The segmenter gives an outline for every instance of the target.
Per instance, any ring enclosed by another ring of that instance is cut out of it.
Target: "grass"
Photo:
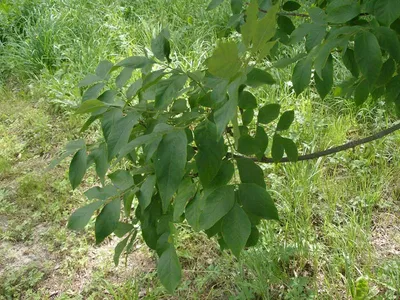
[[[400,144],[400,135],[396,133],[382,140],[325,158],[301,163],[264,166],[265,178],[278,207],[281,218],[280,223],[264,222],[261,229],[261,242],[256,248],[247,250],[238,262],[229,254],[220,252],[216,242],[181,225],[178,249],[185,276],[175,296],[168,295],[158,281],[155,270],[154,255],[145,249],[140,239],[126,266],[112,267],[112,250],[117,240],[111,240],[99,247],[94,247],[92,225],[83,233],[72,233],[64,228],[69,214],[85,201],[81,190],[71,192],[68,182],[67,162],[48,173],[45,169],[67,141],[78,137],[79,128],[84,121],[69,110],[79,101],[81,91],[75,86],[85,73],[92,71],[101,59],[115,60],[147,51],[152,37],[160,28],[168,26],[171,33],[174,63],[186,69],[197,69],[210,53],[217,39],[225,33],[230,10],[225,6],[214,12],[205,12],[208,1],[173,1],[99,0],[86,2],[77,0],[5,0],[0,5],[0,107],[0,298],[48,299],[52,296],[58,299],[160,299],[398,299],[400,287],[399,233],[400,155],[396,150]],[[367,135],[389,124],[393,118],[383,104],[375,105],[368,103],[358,110],[351,101],[331,96],[324,101],[320,101],[312,88],[297,99],[289,88],[290,68],[275,74],[279,84],[256,93],[261,102],[279,102],[285,109],[296,109],[296,122],[290,134],[298,142],[302,152],[309,153]],[[344,78],[345,72],[339,67],[336,71],[336,78]],[[94,179],[90,173],[84,181],[88,187]],[[297,50],[285,49],[285,55]],[[96,133],[88,131],[87,138]]]

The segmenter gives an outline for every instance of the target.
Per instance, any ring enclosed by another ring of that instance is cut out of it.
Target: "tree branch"
[[[360,145],[365,144],[384,137],[400,129],[400,122],[392,126],[377,133],[362,139],[351,141],[345,144],[322,151],[309,154],[301,156],[299,156],[298,161],[302,161],[315,159],[321,157],[327,156],[353,148],[354,148]],[[281,159],[280,161],[276,162],[271,158],[264,157],[260,161],[256,158],[252,158],[255,162],[268,163],[283,163],[290,162],[287,157]],[[238,155],[233,156],[239,158],[243,156]]]

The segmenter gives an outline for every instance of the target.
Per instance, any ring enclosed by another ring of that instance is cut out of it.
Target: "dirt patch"
[[[383,212],[385,213],[380,213],[373,217],[373,221],[374,225],[372,233],[372,243],[376,250],[377,257],[382,258],[399,257],[400,253],[400,212],[391,213]]]

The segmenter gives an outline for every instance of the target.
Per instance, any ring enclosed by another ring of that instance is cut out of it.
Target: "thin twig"
[[[340,146],[334,147],[326,150],[304,155],[298,157],[298,161],[302,161],[315,159],[321,157],[327,156],[353,148],[354,148],[360,145],[365,144],[384,137],[400,129],[400,122],[392,126],[368,137],[353,141],[347,143]],[[266,163],[285,163],[291,161],[286,157],[281,159],[280,161],[276,162],[271,158],[264,157],[260,161],[256,158],[252,158],[255,162]],[[237,158],[244,157],[239,155],[233,155],[233,157]]]

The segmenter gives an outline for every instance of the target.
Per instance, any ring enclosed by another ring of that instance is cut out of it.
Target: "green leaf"
[[[125,67],[120,73],[117,77],[116,80],[116,86],[119,88],[121,88],[125,86],[128,81],[129,81],[132,76],[133,71],[134,69],[129,67]]]
[[[115,98],[118,92],[114,90],[107,90],[98,97],[98,100],[105,103],[112,104],[115,102]]]
[[[264,154],[268,146],[269,141],[268,136],[265,131],[261,126],[257,126],[256,132],[255,139],[258,145],[259,149],[258,153],[256,153],[257,158],[262,159],[260,158],[264,157]]]
[[[138,56],[132,56],[123,60],[116,64],[117,67],[133,68],[134,69],[143,68],[154,62],[150,59],[146,57]]]
[[[354,51],[351,49],[349,48],[348,47],[343,56],[343,62],[345,66],[351,73],[354,77],[358,77],[359,75],[359,71],[357,63],[355,59]]]
[[[212,10],[216,8],[224,2],[224,0],[212,0],[209,4],[207,8],[207,12],[208,11]]]
[[[114,186],[121,190],[125,190],[133,186],[134,184],[133,180],[133,176],[128,172],[130,171],[123,170],[119,170],[107,176],[111,179],[111,180]]]
[[[281,131],[288,130],[293,122],[294,120],[294,111],[292,110],[288,111],[285,111],[281,116],[276,129],[277,131]]]
[[[104,83],[98,83],[94,85],[86,90],[82,97],[82,102],[89,100],[97,99],[105,85]]]
[[[131,213],[132,205],[135,194],[134,191],[136,190],[131,190],[124,194],[123,200],[124,206],[124,210],[125,216],[129,218]]]
[[[223,219],[222,224],[222,235],[225,242],[229,248],[233,253],[237,257],[239,257],[240,253],[245,247],[251,232],[251,223],[245,212],[243,210],[238,204],[235,204],[233,208],[229,212]]]
[[[86,172],[87,166],[87,157],[86,148],[79,150],[74,156],[70,164],[69,171],[69,179],[73,190],[77,188],[82,181],[83,178]]]
[[[284,68],[300,60],[306,56],[307,56],[307,53],[301,53],[297,55],[296,55],[293,57],[284,58],[279,60],[272,64],[273,67],[276,68]]]
[[[103,200],[103,201],[107,200],[107,199],[115,196],[118,194],[118,190],[112,185],[108,185],[102,188],[97,186],[92,188],[88,190],[84,193],[86,197],[90,200],[95,199]]]
[[[134,228],[132,224],[127,223],[119,222],[117,227],[114,231],[114,233],[117,237],[122,238],[124,236]]]
[[[62,160],[71,155],[74,154],[81,149],[87,148],[84,140],[82,139],[78,139],[80,140],[74,140],[69,142],[65,147],[65,152],[59,157],[51,161],[51,162],[48,168],[51,169],[52,169],[59,164]]]
[[[324,39],[326,35],[326,31],[327,27],[326,25],[313,24],[312,28],[309,32],[306,38],[306,48],[307,52],[309,52],[316,46],[321,44],[321,43]]]
[[[354,98],[356,105],[361,105],[367,100],[369,93],[369,88],[370,84],[369,84],[368,80],[365,79],[361,81],[357,86],[354,93]]]
[[[385,84],[389,82],[389,81],[392,77],[396,69],[396,65],[394,60],[391,58],[389,58],[383,65],[378,79],[376,84],[379,86],[385,85]]]
[[[390,54],[392,58],[393,58],[398,62],[400,62],[400,43],[399,38],[395,31],[389,28],[380,26],[382,27],[375,28],[376,35],[378,39],[378,41],[381,47]]]
[[[140,78],[130,85],[126,93],[126,97],[129,99],[130,99],[136,96],[142,87],[143,85],[143,80]]]
[[[217,136],[216,128],[215,124],[209,121],[210,120],[205,120],[197,126],[194,132],[195,140],[198,150],[198,152],[195,158],[200,180],[203,186],[208,186],[212,181],[217,174],[221,165],[223,156],[224,156],[225,152],[223,139]]]
[[[182,276],[180,263],[174,247],[171,244],[161,255],[157,265],[157,273],[160,280],[164,287],[171,293],[176,289],[180,282]]]
[[[321,98],[322,99],[323,99],[328,95],[332,88],[333,84],[333,59],[331,55],[330,55],[325,66],[322,71],[322,78],[319,77],[318,74],[315,74],[315,80],[316,88]]]
[[[204,197],[202,197],[200,193],[197,193],[194,199],[190,200],[185,209],[185,215],[186,219],[191,227],[192,227],[194,231],[198,231],[197,232],[201,230],[199,221],[201,216],[205,201]]]
[[[256,226],[252,226],[250,235],[246,244],[246,247],[251,247],[257,245],[259,238],[260,233],[259,232]]]
[[[139,115],[135,113],[130,113],[123,118],[116,121],[115,125],[111,127],[111,131],[107,140],[108,152],[108,158],[110,162],[121,150],[121,149],[127,145],[133,126],[137,124],[139,120]]]
[[[98,65],[95,72],[97,76],[98,76],[103,79],[105,79],[110,72],[114,64],[107,60],[103,60],[105,61],[101,61]]]
[[[79,82],[78,87],[85,87],[91,85],[95,83],[97,83],[102,80],[102,78],[96,75],[92,74],[88,74]]]
[[[264,124],[268,124],[273,121],[279,117],[280,109],[280,105],[278,104],[268,104],[264,106],[259,110],[258,119],[258,123]]]
[[[175,74],[167,79],[160,81],[157,85],[155,103],[155,107],[158,109],[164,109],[171,103],[174,98],[178,97],[188,78],[187,75],[181,74]]]
[[[233,14],[237,14],[241,13],[243,5],[243,0],[233,0],[229,1],[231,2],[231,9]]]
[[[366,78],[372,85],[377,79],[379,75],[382,64],[382,56],[381,49],[379,45],[378,41],[374,34],[367,31],[363,31],[356,35],[355,41],[355,45],[354,49],[356,62],[361,72]]]
[[[378,0],[375,2],[374,9],[374,14],[378,21],[383,24],[388,26],[392,24],[394,21],[400,17],[400,2],[396,0]]]
[[[96,167],[96,172],[100,179],[102,183],[103,184],[104,184],[105,178],[106,173],[109,168],[108,157],[106,143],[101,143],[98,148],[94,149],[89,155],[89,159],[93,159],[95,163]]]
[[[266,185],[264,179],[264,174],[262,169],[252,160],[248,158],[236,158],[238,170],[239,171],[240,179],[242,183],[254,183],[266,189]]]
[[[254,116],[254,110],[252,109],[247,109],[242,112],[242,121],[244,126],[245,126],[249,125],[252,121]]]
[[[284,149],[281,136],[277,134],[275,134],[273,138],[273,142],[271,151],[272,157],[275,162],[279,162],[283,157],[284,153]]]
[[[327,17],[324,10],[318,7],[312,7],[308,9],[308,12],[310,16],[313,23],[321,25],[327,25]]]
[[[107,106],[102,102],[98,100],[88,100],[84,102],[83,102],[76,112],[78,114],[82,114],[91,113]]]
[[[288,11],[294,11],[298,10],[301,6],[298,2],[292,1],[286,1],[283,6],[283,10]]]
[[[147,176],[142,185],[138,194],[138,198],[140,206],[142,210],[142,212],[150,205],[152,197],[154,193],[156,181],[156,176],[154,175],[149,175],[151,176]]]
[[[92,203],[78,209],[70,216],[67,227],[72,230],[80,230],[84,229],[86,225],[87,225],[95,211],[101,207],[104,203],[103,201],[99,201]]]
[[[259,186],[255,184],[251,183],[243,183],[239,185],[238,196],[239,199],[242,204],[245,211],[259,217],[266,219],[272,219],[279,220],[278,212],[272,199],[267,191]]]
[[[211,190],[214,188],[226,185],[230,182],[233,176],[234,172],[234,166],[232,162],[225,159],[222,163],[220,168],[217,174],[214,178],[211,183],[207,188]]]
[[[166,134],[159,145],[156,154],[154,165],[157,181],[158,188],[162,202],[162,206],[163,212],[166,212],[168,208],[173,195],[177,190],[185,173],[186,160],[187,156],[187,137],[184,130],[178,130],[173,132]]]
[[[104,137],[106,141],[108,141],[110,134],[112,130],[116,125],[123,117],[123,114],[121,109],[117,108],[113,108],[111,109],[105,113],[101,119],[101,125]]]
[[[228,86],[228,91],[229,99],[222,107],[215,111],[214,116],[214,120],[216,125],[217,131],[217,137],[221,137],[226,128],[226,127],[231,120],[236,117],[238,103],[239,93],[239,88],[243,82],[243,77],[239,77]]]
[[[349,0],[335,0],[337,1],[332,1],[327,5],[326,11],[328,16],[327,20],[331,23],[343,23],[347,22],[356,17],[361,13],[361,7],[357,1]]]
[[[182,214],[184,213],[187,203],[195,196],[196,192],[196,188],[191,179],[189,178],[185,178],[181,183],[178,189],[177,195],[176,196],[174,200],[174,204],[173,219],[176,222],[178,222]]]
[[[127,236],[126,238],[119,242],[115,248],[113,259],[115,266],[118,266],[119,264],[120,257],[127,244],[128,240],[130,237],[131,236]]]
[[[267,72],[263,70],[257,68],[253,68],[247,75],[246,85],[256,88],[260,86],[265,84],[270,85],[275,84],[275,81],[271,75]]]
[[[250,155],[255,154],[259,152],[259,146],[255,139],[248,135],[241,135],[238,141],[238,152],[239,152],[245,155]]]
[[[298,161],[298,152],[296,144],[293,141],[293,140],[286,138],[281,138],[281,141],[283,146],[285,150],[285,152],[289,160],[289,161],[294,162]]]
[[[288,35],[290,35],[295,29],[296,28],[290,18],[286,16],[279,15],[277,21],[277,23],[280,29],[281,29]]]
[[[311,74],[312,62],[309,58],[306,58],[299,61],[294,68],[292,79],[293,83],[293,87],[297,95],[298,95],[302,92],[309,86],[311,78]]]
[[[104,206],[104,207],[99,215],[97,216],[95,224],[95,228],[96,244],[100,243],[116,229],[118,225],[120,216],[120,209],[121,199],[116,199]]]
[[[151,48],[153,53],[156,58],[162,61],[163,62],[166,58],[168,62],[172,61],[170,59],[170,53],[171,51],[169,39],[170,37],[169,31],[167,29],[163,29],[156,38],[153,39],[151,43]]]
[[[252,109],[257,108],[257,101],[254,95],[251,93],[247,91],[242,91],[239,96],[239,99],[238,106],[243,109]]]
[[[204,203],[204,207],[199,217],[199,227],[205,230],[210,228],[230,211],[235,203],[234,186],[228,185],[227,186],[223,186],[216,189],[205,198]]]
[[[215,76],[228,79],[232,78],[240,70],[241,66],[241,62],[239,58],[237,46],[235,42],[220,42],[215,50],[213,54],[210,58],[206,60],[206,64],[210,73]]]

